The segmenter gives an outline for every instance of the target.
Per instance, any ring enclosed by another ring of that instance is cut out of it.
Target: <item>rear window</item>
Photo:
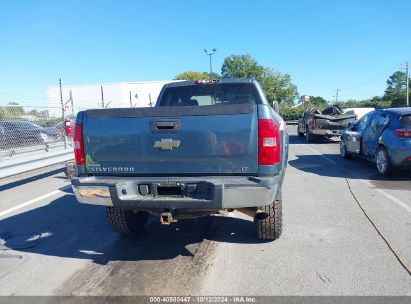
[[[411,128],[411,115],[405,115],[400,118],[400,124],[405,127]]]
[[[160,101],[160,106],[206,106],[230,104],[252,104],[261,103],[258,93],[254,85],[250,83],[232,84],[224,84],[218,83],[216,84],[198,84],[189,86],[173,87],[165,89],[164,93]]]

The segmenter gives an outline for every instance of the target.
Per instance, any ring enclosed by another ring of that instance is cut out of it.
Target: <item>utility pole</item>
[[[62,81],[60,77],[59,81],[60,95],[61,106],[62,112],[62,118],[64,129],[64,144],[66,150],[67,148],[67,136],[65,124],[65,106],[63,101],[62,86]]]
[[[338,96],[340,89],[336,89],[335,103],[339,102],[338,101]]]
[[[207,55],[209,56],[210,72],[210,79],[213,72],[212,71],[212,55],[214,55],[217,50],[216,48],[213,48],[212,51],[207,51],[209,50],[205,49],[204,50],[206,54]]]
[[[408,62],[407,60],[405,64],[406,74],[406,103],[407,107],[411,106],[409,104],[409,79],[408,66]]]
[[[105,108],[104,103],[104,97],[103,88],[101,84],[101,104],[102,108]]]
[[[405,66],[406,80],[406,106],[408,107],[410,106],[409,101],[409,76],[408,67],[409,69],[408,61],[406,61],[405,64],[401,64],[401,66]]]
[[[72,91],[70,90],[69,94],[71,103],[72,114],[73,118],[75,117],[74,112],[74,103],[72,95]]]

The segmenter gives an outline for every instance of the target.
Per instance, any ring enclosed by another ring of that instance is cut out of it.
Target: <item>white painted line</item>
[[[306,145],[305,148],[306,148],[314,153],[319,156],[331,163],[336,165],[338,163],[328,157],[322,154],[318,151],[308,145]]]
[[[0,217],[4,216],[18,210],[35,203],[44,199],[60,193],[63,193],[63,191],[70,188],[71,186],[72,185],[68,185],[61,188],[59,189],[51,192],[49,193],[33,199],[19,205],[13,207],[4,211],[0,212]]]
[[[405,203],[402,201],[398,199],[386,192],[381,189],[376,189],[376,191],[380,192],[382,194],[392,201],[396,203],[400,206],[404,208],[407,211],[411,213],[411,207],[410,207]]]
[[[407,205],[407,204],[391,195],[381,189],[377,188],[378,189],[374,189],[377,191],[384,195],[384,196],[397,204],[403,208],[407,211],[411,213],[411,207]],[[319,152],[313,148],[307,145],[304,147],[311,151],[323,158],[329,162],[333,164],[337,164],[337,163],[326,156],[323,155]],[[359,180],[368,185],[370,185],[369,181],[368,180],[364,180],[360,178],[358,178]]]

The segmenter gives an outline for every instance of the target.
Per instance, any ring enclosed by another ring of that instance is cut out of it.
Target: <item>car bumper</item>
[[[411,139],[409,143],[409,144],[405,146],[394,149],[393,148],[389,149],[389,153],[392,164],[396,167],[402,168],[406,168],[411,167]]]
[[[334,130],[316,129],[312,129],[312,134],[322,136],[340,136],[342,132],[342,130]]]
[[[76,177],[72,177],[72,185],[75,196],[80,203],[135,209],[186,209],[219,210],[233,208],[263,206],[271,204],[274,200],[279,189],[280,175],[272,177],[174,177],[152,178]]]

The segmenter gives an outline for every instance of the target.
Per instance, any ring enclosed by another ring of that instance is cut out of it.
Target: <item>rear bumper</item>
[[[401,168],[411,168],[411,160],[408,159],[411,158],[411,140],[410,142],[410,146],[409,148],[405,147],[393,149],[389,149],[389,153],[392,164],[396,167]]]
[[[280,187],[280,174],[273,177],[155,177],[146,178],[126,177],[72,177],[72,185],[75,196],[80,203],[134,209],[178,209],[219,210],[231,208],[251,207],[268,205],[273,202]],[[172,192],[177,189],[181,189],[180,196]]]
[[[342,132],[342,130],[335,130],[317,129],[312,129],[311,133],[315,135],[326,136],[340,136]]]

